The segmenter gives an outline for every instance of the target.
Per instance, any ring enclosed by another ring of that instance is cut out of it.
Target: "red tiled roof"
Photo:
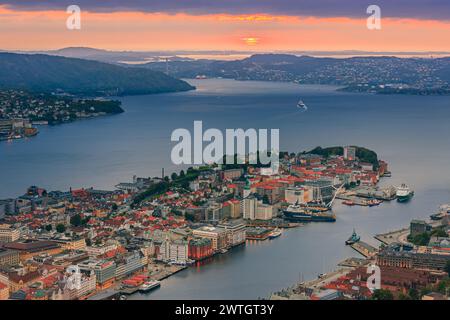
[[[9,273],[9,280],[15,283],[19,283],[21,280],[23,283],[27,283],[33,280],[38,279],[40,275],[39,271],[34,271],[32,272],[28,272],[27,274],[23,275],[19,275],[16,273]]]

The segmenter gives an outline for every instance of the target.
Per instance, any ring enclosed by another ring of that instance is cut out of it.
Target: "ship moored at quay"
[[[397,201],[400,202],[406,202],[410,200],[414,195],[414,191],[409,188],[406,184],[403,184],[399,187],[397,187],[397,193],[396,191]]]
[[[297,205],[290,205],[287,209],[283,210],[283,215],[285,220],[296,222],[336,222],[336,217],[333,213],[319,212],[315,212],[308,210],[301,206]]]

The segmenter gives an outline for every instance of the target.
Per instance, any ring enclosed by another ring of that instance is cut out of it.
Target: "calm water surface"
[[[441,203],[450,202],[450,97],[420,97],[416,96],[355,94],[336,92],[334,87],[320,86],[299,86],[293,84],[213,79],[191,81],[199,90],[182,93],[127,97],[121,98],[125,114],[88,120],[57,126],[40,128],[40,134],[35,138],[0,143],[0,198],[12,197],[23,193],[28,185],[35,184],[51,190],[78,187],[112,188],[117,182],[130,180],[133,174],[141,176],[159,176],[163,166],[167,173],[180,169],[170,163],[170,133],[177,128],[192,129],[194,120],[202,120],[205,128],[280,128],[281,150],[298,151],[315,147],[350,144],[364,146],[376,151],[381,158],[389,162],[393,177],[383,180],[385,184],[409,183],[417,194],[409,204],[385,203],[376,208],[346,207],[336,204],[337,222],[332,224],[313,224],[286,231],[281,237],[271,241],[250,243],[213,259],[200,267],[192,267],[164,281],[160,289],[148,295],[135,295],[135,299],[212,299],[265,297],[272,292],[293,284],[302,274],[305,279],[316,277],[318,273],[331,271],[341,259],[357,254],[343,244],[354,226],[366,241],[376,243],[371,237],[375,234],[407,225],[412,218],[425,217],[434,212]],[[310,109],[303,114],[295,106],[301,97]]]

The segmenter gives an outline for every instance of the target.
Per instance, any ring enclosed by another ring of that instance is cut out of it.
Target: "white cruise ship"
[[[403,184],[399,187],[397,187],[397,193],[396,191],[397,200],[400,202],[405,202],[410,200],[414,194],[414,190],[413,192],[406,184]]]

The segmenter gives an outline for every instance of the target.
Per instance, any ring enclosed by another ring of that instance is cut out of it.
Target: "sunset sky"
[[[0,50],[38,50],[55,49],[71,46],[86,46],[114,50],[238,50],[261,51],[320,50],[326,51],[349,50],[382,51],[450,51],[450,0],[389,0],[376,1],[354,0],[317,0],[313,1],[295,0],[264,0],[230,1],[212,0],[146,1],[142,0],[114,1],[89,1],[85,0],[59,1],[0,1]],[[367,16],[366,9],[371,3],[381,6],[382,30],[369,30],[366,25]],[[81,30],[70,30],[66,29],[67,5],[78,4],[81,9]]]

